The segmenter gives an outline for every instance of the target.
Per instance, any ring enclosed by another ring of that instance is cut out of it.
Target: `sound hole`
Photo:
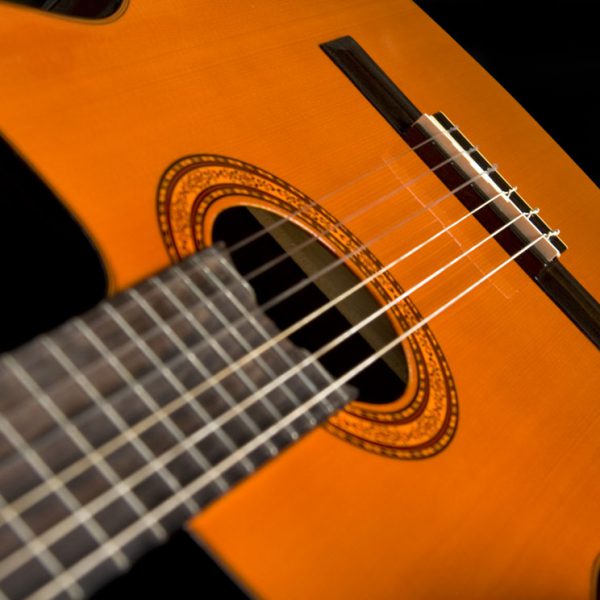
[[[330,266],[339,259],[323,245],[315,241],[307,243],[311,235],[288,221],[282,226],[275,226],[281,218],[269,212],[253,208],[237,207],[220,212],[213,229],[213,240],[226,242],[228,248],[266,228],[270,230],[239,250],[232,252],[232,258],[240,273],[247,275],[261,305],[309,277],[312,282],[266,311],[269,317],[283,330],[300,320],[358,283],[359,279],[344,265]],[[368,290],[362,288],[290,336],[295,344],[313,353],[375,312],[380,306]],[[359,401],[383,405],[397,400],[405,390],[407,378],[407,362],[399,345],[348,382],[360,391]],[[335,377],[340,377],[397,336],[386,314],[375,319],[322,357],[319,362]],[[277,263],[255,276],[251,274],[273,260]],[[278,261],[283,254],[286,259]]]

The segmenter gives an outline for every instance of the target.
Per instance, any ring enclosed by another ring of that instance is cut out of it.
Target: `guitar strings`
[[[324,229],[318,232],[317,236],[312,237],[298,245],[289,253],[284,251],[278,256],[249,272],[240,274],[250,282],[287,258],[295,256],[311,244],[322,240],[323,236],[354,219],[373,207],[385,202],[404,189],[415,183],[461,155],[468,155],[478,150],[476,146],[459,152],[442,161],[382,196],[375,199],[372,203],[368,203],[345,217],[343,221],[336,221]],[[226,249],[230,255],[240,250],[282,226],[312,207],[317,206],[326,199],[347,189],[383,170],[388,170],[390,166],[386,163],[368,171],[332,191],[320,197],[318,202],[307,197],[307,204],[272,223],[258,231],[240,240]],[[397,161],[407,155],[411,155],[418,149],[434,142],[436,138],[443,136],[446,132],[437,132],[416,145],[411,147],[391,157],[391,161]],[[102,356],[85,365],[85,369],[92,369],[96,366],[103,363]],[[50,384],[47,390],[52,391],[60,388],[64,383],[61,379]],[[120,351],[135,343],[134,339],[126,342],[114,350]],[[372,238],[355,251],[358,252],[380,238]],[[147,336],[158,329],[160,325],[154,325],[144,332]],[[121,307],[125,310],[131,305],[136,305],[135,301],[130,300],[129,305],[125,304]],[[450,133],[459,128],[455,125],[446,131]],[[109,315],[104,314],[99,319],[110,319]],[[353,253],[339,258],[351,258]],[[211,298],[218,293],[218,290],[207,297]],[[380,237],[385,236],[387,232],[383,231]],[[326,273],[316,273],[320,276]],[[455,188],[456,192],[461,188]],[[124,289],[123,294],[128,292]]]
[[[412,327],[351,369],[317,394],[256,437],[246,443],[233,454],[228,456],[203,475],[186,485],[178,495],[172,496],[149,511],[148,516],[154,520],[158,521],[180,506],[182,491],[188,497],[192,497],[199,492],[209,483],[240,462],[241,457],[247,457],[256,449],[315,406],[325,397],[345,384],[355,376],[457,302],[538,243],[543,239],[547,240],[559,234],[557,230],[539,236],[439,307]],[[92,570],[106,559],[102,554],[102,548],[97,548],[73,565],[67,567],[61,575],[38,590],[32,597],[42,598],[69,588],[65,580],[70,581],[81,577]],[[138,521],[128,526],[111,539],[112,543],[118,547],[123,548],[138,535],[147,529],[142,522]]]
[[[417,247],[419,248],[416,248],[412,251],[409,253],[412,254],[413,252],[414,251],[415,251],[421,247]],[[511,192],[512,194],[512,190],[508,192],[509,196]],[[465,218],[469,216],[470,215],[465,215],[464,219]],[[444,231],[440,232],[438,233],[443,233]],[[438,235],[440,234],[436,234],[436,238]],[[426,241],[424,244],[427,243]],[[437,166],[439,166],[438,164]],[[491,200],[490,199],[490,201],[491,201]],[[486,204],[487,204],[487,203],[486,202]],[[462,220],[462,219],[461,218],[461,220]],[[448,229],[448,228],[447,227],[447,229]],[[388,266],[388,268],[389,268],[389,267]],[[348,293],[348,295],[349,295],[349,294]],[[338,301],[339,301],[339,300],[338,299]]]
[[[309,277],[302,280],[292,287],[279,294],[262,305],[249,312],[230,324],[230,327],[236,328],[246,322],[248,315],[257,315],[272,308],[285,299],[288,298],[313,281],[322,276],[332,268],[331,264]],[[415,217],[431,209],[445,199],[451,196],[460,189],[470,184],[481,175],[472,178],[451,191],[436,199],[403,221],[398,225],[404,225]],[[233,363],[212,376],[211,383],[218,382],[240,366],[240,363]],[[97,408],[92,404],[88,409],[79,413],[70,422],[77,424]],[[367,284],[391,267],[384,267],[376,274],[363,281],[358,283],[353,289],[355,291]],[[363,244],[352,253],[342,256],[332,264],[336,266],[343,263],[344,259],[368,247],[367,244]],[[165,363],[165,367],[173,367],[187,358],[180,354]],[[304,325],[327,310],[322,307],[317,313],[309,314],[301,321]],[[139,379],[140,384],[146,382],[159,375],[154,371]],[[349,290],[342,297],[334,298],[327,305],[329,309],[338,302],[350,295]],[[204,339],[190,348],[194,352],[206,344],[210,343],[210,339]],[[107,401],[116,400],[122,393],[127,393],[128,387],[123,389],[108,397]],[[65,468],[59,475],[64,475],[67,471],[71,472],[72,468],[80,462],[85,462],[85,457]],[[261,353],[274,345],[271,340],[267,340],[260,348]],[[39,488],[43,487],[43,483],[25,493],[22,497],[33,495],[31,502],[35,496],[34,492]],[[106,444],[111,444],[111,439],[96,450],[101,456],[105,455],[104,449]],[[286,331],[288,336],[301,327],[293,324]],[[212,339],[216,339],[226,331],[225,327],[212,335]],[[482,206],[460,218],[461,222],[479,210]],[[170,406],[167,404],[161,411],[167,416],[173,412],[166,409]],[[506,191],[507,199],[516,188]],[[414,253],[416,249],[406,254],[402,260]],[[434,236],[434,240],[446,231],[444,230]],[[53,430],[46,437],[53,433],[57,435],[61,432]],[[125,345],[136,343],[133,339]],[[484,204],[488,204],[497,197],[494,197]],[[169,319],[164,324],[169,325]],[[399,260],[393,264],[399,264]],[[19,499],[12,501],[17,503]],[[29,501],[26,505],[32,505]],[[372,243],[372,239],[367,243]],[[418,249],[425,244],[421,244]],[[378,235],[377,239],[382,236]]]
[[[305,278],[259,307],[249,314],[255,316],[275,306],[306,287],[332,270],[357,254],[368,248],[368,245],[388,235],[416,217],[431,209],[435,206],[484,174],[484,173],[472,178],[409,216],[403,221],[380,233],[358,247],[353,251],[338,258],[310,277]],[[395,189],[392,193],[380,197],[346,217],[346,221],[353,219],[374,205],[378,205],[392,197],[396,193],[433,172],[431,168]],[[298,245],[291,254],[283,252],[281,256],[259,267],[251,272],[243,274],[249,282],[264,271],[283,259],[291,257],[302,249]],[[51,393],[59,392],[61,387],[67,386],[68,382],[60,379],[46,388],[46,393]],[[90,374],[98,367],[105,363],[101,355],[98,358],[85,366],[85,370]],[[97,408],[93,404],[76,414],[75,422],[85,418]],[[130,338],[123,344],[115,349],[111,349],[112,352],[119,352],[138,343],[137,339]],[[150,336],[163,325],[169,325],[170,319],[166,319],[164,323],[158,323],[144,332],[144,336]],[[472,150],[458,153],[434,167],[435,169],[462,154],[469,154]],[[58,435],[60,431],[51,430],[40,436],[46,439],[54,434]],[[338,227],[341,222],[337,222],[328,227],[320,236]],[[243,316],[231,325],[235,327],[242,323],[247,317]],[[208,301],[221,292],[217,290],[206,297]],[[218,338],[219,330],[212,338],[206,339],[206,343],[210,343],[211,339]],[[110,315],[104,313],[100,318],[110,319]],[[128,305],[133,307],[136,303],[132,298]],[[314,238],[309,238],[308,242],[314,242],[319,240]],[[127,311],[128,304],[122,308]],[[173,319],[178,317],[174,314]],[[425,143],[431,141],[426,139]],[[201,299],[197,304],[202,303]],[[124,389],[123,394],[128,390]],[[18,452],[17,447],[14,452]],[[195,308],[192,306],[187,309]]]
[[[469,155],[477,151],[476,147],[458,152],[376,199],[345,216],[343,221],[337,221],[297,245],[289,252],[284,251],[277,256],[248,272],[240,274],[249,282],[272,269],[288,258],[292,258],[313,244],[323,240],[324,236],[390,199],[403,190],[408,188],[443,166],[448,164],[461,155]],[[278,295],[275,302],[271,299],[272,304],[259,306],[253,314],[268,310],[335,268],[364,250],[371,244],[381,239],[451,196],[473,182],[479,177],[492,171],[495,166],[483,173],[470,179],[408,217],[403,221],[371,238],[351,252],[340,256],[321,270],[313,274],[313,278],[306,278]],[[319,204],[310,198],[307,205],[272,224],[226,248],[230,255],[289,222],[294,216],[298,216],[311,207]],[[366,173],[332,192],[321,197],[319,202],[348,188],[382,170],[390,168],[386,165],[382,165]],[[392,159],[396,160],[433,141],[444,133],[440,132],[430,137],[419,144],[397,155]],[[122,350],[130,345],[135,345],[135,340],[129,340],[116,350]],[[161,326],[157,325],[146,331],[147,336]],[[221,292],[217,290],[207,297],[212,298]],[[94,362],[102,364],[102,356]],[[55,385],[59,388],[61,382],[57,381]],[[135,301],[131,300],[131,304],[136,305]],[[456,130],[455,126],[448,131]],[[89,369],[93,365],[85,365]],[[125,289],[124,294],[129,293]]]
[[[195,432],[189,439],[191,443],[197,443],[206,433],[237,415],[261,397],[329,351],[347,337],[387,311],[391,307],[433,279],[502,231],[506,229],[521,218],[530,218],[537,210],[526,213],[522,213],[442,267],[395,299],[337,338],[333,340],[297,365],[250,396],[231,409],[225,412],[205,426]],[[36,539],[40,542],[52,543],[70,531],[68,527],[67,518],[53,526]],[[91,502],[83,507],[87,514],[83,517],[79,517],[78,522],[90,514],[95,513],[108,503],[113,501],[111,493],[116,491],[111,489],[97,497]],[[146,477],[146,470],[150,469],[154,470],[155,464],[143,467],[123,480],[123,484],[131,488]],[[490,199],[470,213],[465,215],[438,233],[433,237],[438,237],[463,221],[488,204],[494,199]],[[166,460],[173,460],[171,454],[185,451],[187,440],[182,447],[176,445],[167,451],[168,459],[162,455],[156,458],[163,468]],[[18,568],[19,559],[15,556],[18,552],[10,556],[2,571]],[[199,387],[188,392],[179,399],[172,402],[184,402],[196,396],[200,392]],[[434,238],[430,238],[410,251],[406,255],[412,254],[429,243]],[[160,422],[160,416],[152,415],[154,422]]]

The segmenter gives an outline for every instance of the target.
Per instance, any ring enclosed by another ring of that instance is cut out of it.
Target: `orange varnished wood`
[[[406,150],[398,137],[321,52],[317,45],[341,35],[353,34],[419,108],[427,112],[444,111],[484,152],[552,226],[559,227],[570,249],[561,260],[594,295],[600,295],[597,224],[600,216],[598,190],[508,94],[410,1],[213,3],[187,0],[132,0],[120,18],[94,26],[7,5],[0,5],[0,129],[52,186],[88,230],[107,263],[113,291],[122,288],[169,264],[157,224],[155,197],[160,176],[173,161],[187,154],[209,152],[240,158],[275,173],[316,200],[370,171],[371,189],[330,195],[322,202],[339,220],[388,185],[393,171],[373,172],[387,159]],[[511,266],[431,324],[459,387],[460,419],[456,438],[442,454],[425,461],[393,461],[362,451],[319,429],[195,519],[191,526],[250,590],[265,598],[585,598],[591,596],[593,563],[600,552],[600,374],[596,349],[517,267]],[[363,241],[410,212],[411,202],[397,198],[349,225]],[[452,287],[459,290],[503,254],[492,248],[456,272]],[[406,288],[444,258],[434,253],[393,272]],[[442,284],[415,298],[424,315],[453,291]],[[382,261],[392,260],[403,242],[395,236],[372,247]],[[417,161],[398,166],[403,179],[420,170]],[[406,244],[432,225],[424,223],[404,234]],[[463,232],[457,243],[465,245],[481,231],[475,228]],[[461,212],[456,205],[437,211],[442,219]],[[420,186],[423,195],[440,193],[436,183]],[[446,240],[441,250],[456,251],[456,241]]]

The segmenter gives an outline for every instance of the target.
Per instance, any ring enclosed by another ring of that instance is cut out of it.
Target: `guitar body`
[[[220,210],[238,203],[266,207],[264,196],[234,191],[206,212],[200,233],[165,227],[159,185],[168,168],[188,155],[219,155],[258,167],[305,194],[365,243],[385,228],[409,218],[418,205],[443,194],[443,185],[432,178],[348,222],[353,211],[426,170],[406,144],[323,53],[318,45],[348,34],[359,42],[421,111],[446,113],[519,190],[570,247],[560,260],[593,295],[600,296],[600,273],[598,269],[600,201],[596,187],[508,94],[418,8],[410,1],[245,3],[131,1],[116,16],[96,25],[2,4],[0,8],[0,71],[4,91],[0,100],[0,126],[3,135],[33,167],[82,224],[104,259],[113,293],[161,269],[210,239],[210,225]],[[351,413],[311,433],[188,524],[249,592],[265,598],[591,598],[595,584],[595,563],[600,553],[600,372],[596,348],[518,266],[511,264],[430,323],[439,364],[447,364],[456,393],[451,435],[431,453],[383,451],[363,442]],[[368,245],[384,265],[464,210],[454,198],[393,235]],[[507,257],[505,251],[493,244],[455,273],[451,283],[436,285],[412,299],[423,316]],[[486,233],[475,222],[422,258],[392,270],[393,278],[406,290],[439,265],[444,252],[453,257]],[[423,369],[409,343],[404,342],[409,370],[407,392],[392,407],[355,405],[356,412],[402,410],[410,406]],[[393,431],[381,429],[381,446],[393,447]],[[283,204],[272,203],[271,210],[284,215]]]

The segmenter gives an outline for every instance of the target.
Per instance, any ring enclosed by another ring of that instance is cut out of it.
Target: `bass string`
[[[388,265],[367,279],[360,282],[350,290],[328,302],[327,305],[306,316],[302,321],[290,326],[278,340],[294,332],[351,294],[369,283],[393,266]],[[305,279],[248,313],[248,315],[257,315],[275,306],[333,268],[329,264],[326,268]],[[70,465],[56,476],[71,479],[81,472],[87,465],[85,456]],[[26,499],[25,506],[30,506],[40,499],[39,494],[45,483],[41,483],[12,502],[20,505],[21,501]],[[470,184],[477,176],[468,181],[422,208],[417,214],[421,214],[455,193],[458,189]],[[97,448],[100,456],[105,456],[107,452],[111,452],[121,446],[114,447],[114,441],[118,438],[122,438],[122,443],[126,443],[127,439],[121,434]],[[240,366],[240,363],[233,363],[214,375],[210,382],[219,381],[228,375],[235,369]],[[80,424],[96,406],[91,406],[71,419],[71,423]],[[176,366],[186,358],[179,353],[176,357],[166,362],[165,366],[171,368]],[[162,408],[161,413],[166,417],[182,405],[178,403],[176,405],[168,404]],[[140,383],[148,383],[158,376],[157,371],[152,371],[139,380]],[[336,266],[366,246],[365,244],[350,254],[343,256],[332,264]],[[274,345],[273,340],[268,340],[257,349],[262,353]],[[235,328],[246,322],[248,316],[244,315],[230,325]],[[128,392],[126,388],[107,397],[107,401],[119,399],[120,394]],[[211,340],[202,340],[189,349],[195,352]],[[402,259],[403,260],[432,240],[429,240],[406,254]],[[483,204],[459,220],[461,222],[482,208]],[[222,328],[211,339],[217,339],[228,329]],[[60,430],[54,430],[45,436],[60,434]],[[436,239],[446,231],[440,231],[431,239]],[[411,220],[415,214],[399,224],[402,225]],[[146,423],[145,418],[133,427]],[[513,189],[506,192],[506,198],[512,193]],[[497,198],[488,199],[485,205]],[[399,264],[400,260],[396,260],[393,265]],[[134,344],[135,340],[128,342]]]
[[[417,284],[400,296],[333,340],[313,354],[309,355],[303,361],[262,388],[194,433],[189,439],[189,444],[196,444],[204,437],[213,431],[215,427],[220,426],[236,416],[273,389],[332,349],[347,337],[386,312],[390,308],[446,270],[489,240],[521,218],[528,218],[538,210],[525,214],[521,214],[492,234],[488,235],[478,243]],[[50,528],[37,540],[48,545],[68,534],[78,521],[66,518]],[[83,507],[87,515],[93,515],[118,497],[114,490],[108,490]],[[156,467],[154,463],[140,469],[123,480],[123,484],[131,489],[149,475],[148,470],[154,471]],[[161,468],[187,448],[188,443],[187,439],[182,446],[176,445],[158,457],[156,462],[160,462]],[[1,572],[15,570],[26,557],[25,549],[21,549],[21,555],[17,557],[19,551],[6,559]],[[172,402],[181,405],[202,391],[198,387]],[[405,254],[412,254],[426,245],[431,240],[446,232],[442,231]],[[446,231],[468,218],[473,213],[469,213],[447,227]],[[159,415],[152,415],[152,423],[160,422]],[[493,200],[490,199],[474,210],[478,211]],[[281,332],[282,336],[288,332]]]
[[[233,454],[222,460],[209,471],[184,487],[183,491],[187,497],[193,497],[216,478],[238,463],[242,457],[247,457],[255,450],[314,407],[325,397],[349,381],[366,368],[449,308],[531,248],[543,239],[547,240],[559,234],[557,230],[539,236],[439,307],[409,329],[351,369],[316,395],[241,447]],[[63,574],[37,591],[33,598],[42,598],[68,589],[68,582],[81,577],[95,568],[106,559],[99,547],[73,565],[67,568]],[[116,546],[122,548],[146,529],[142,522],[135,522],[124,529],[111,540]],[[171,497],[148,512],[152,519],[158,521],[180,506],[181,498]]]

